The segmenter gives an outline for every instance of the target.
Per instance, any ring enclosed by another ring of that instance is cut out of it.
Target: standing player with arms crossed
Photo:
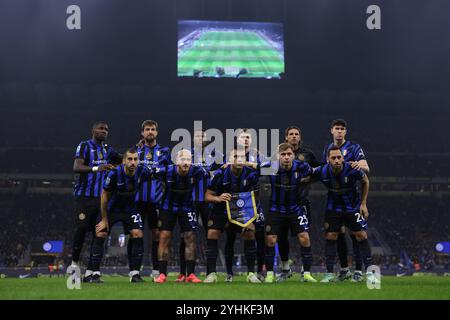
[[[151,276],[155,278],[159,275],[158,256],[159,239],[158,218],[159,204],[161,200],[163,192],[163,187],[161,181],[152,178],[141,184],[136,195],[137,208],[141,215],[144,223],[148,218],[148,227],[152,232],[151,252],[153,268]],[[170,164],[170,151],[168,147],[163,147],[158,144],[156,139],[158,135],[158,123],[153,120],[145,120],[141,126],[141,133],[142,141],[136,146],[138,152],[140,163],[147,167],[154,168],[161,166],[166,166]],[[128,250],[132,249],[129,246]]]
[[[333,137],[333,142],[325,146],[323,153],[322,163],[327,163],[327,159],[328,151],[334,146],[339,147],[346,162],[350,164],[352,168],[362,170],[368,175],[370,171],[365,155],[360,145],[352,142],[345,139],[347,132],[347,122],[343,119],[336,119],[332,121],[331,128],[331,133]],[[350,235],[352,241],[353,251],[353,255],[355,263],[355,272],[352,276],[348,266],[348,250],[345,235],[345,228],[343,228],[339,234],[337,242],[337,250],[341,266],[341,270],[339,276],[339,280],[342,281],[352,277],[352,282],[358,282],[362,281],[362,259],[357,240],[354,234]]]
[[[115,164],[121,162],[121,156],[111,147],[104,143],[108,136],[109,130],[108,124],[104,121],[97,121],[92,128],[92,139],[86,141],[82,141],[77,147],[73,167],[73,172],[77,175],[74,188],[75,213],[77,216],[76,227],[74,235],[72,251],[72,266],[79,268],[79,261],[86,232],[93,232],[94,236],[91,247],[91,252],[88,266],[83,281],[87,282],[102,283],[100,272],[93,272],[92,259],[93,255],[98,255],[103,249],[104,239],[95,237],[95,226],[100,210],[100,196],[103,187],[103,183],[108,171],[113,169]]]

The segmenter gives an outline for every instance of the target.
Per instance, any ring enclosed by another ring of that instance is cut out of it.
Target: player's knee
[[[364,231],[357,231],[359,232],[355,232],[354,234],[358,242],[359,241],[363,241],[367,239],[368,237],[367,238],[367,233]]]
[[[326,239],[329,240],[337,240],[338,238],[338,233],[336,232],[330,232],[326,233]]]
[[[194,232],[185,232],[183,235],[184,241],[187,243],[191,243],[195,242],[195,239],[196,237]]]
[[[143,233],[142,230],[138,229],[134,229],[130,231],[130,234],[132,238],[141,238],[143,237]]]
[[[267,236],[266,239],[266,245],[269,247],[274,247],[276,243],[277,239],[275,235],[274,237],[273,235],[271,236]]]
[[[152,229],[152,238],[156,240],[158,240],[160,236],[160,232],[159,229]]]
[[[208,239],[217,240],[219,240],[220,236],[220,230],[214,229],[209,229],[208,232]]]
[[[309,247],[310,245],[310,241],[309,234],[307,232],[303,232],[299,234],[299,239],[301,246],[305,247]]]
[[[242,235],[243,240],[255,240],[255,233],[251,230],[247,230],[243,232]]]
[[[102,232],[97,232],[95,233],[96,237],[102,238],[106,238],[107,236],[107,232],[101,231]]]
[[[159,240],[160,242],[164,242],[169,241],[171,236],[171,232],[167,231],[161,231],[159,234]]]

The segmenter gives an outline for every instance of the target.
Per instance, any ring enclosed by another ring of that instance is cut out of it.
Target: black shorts
[[[140,214],[136,210],[132,212],[127,212],[122,210],[114,209],[108,212],[108,216],[109,232],[116,223],[121,222],[123,226],[124,233],[129,235],[131,230],[136,229],[143,230],[143,223]],[[97,223],[101,221],[101,216],[98,217]]]
[[[140,202],[136,202],[136,206],[137,210],[141,216],[143,223],[145,226],[145,222],[148,218],[148,228],[151,229],[158,229],[158,225],[159,205],[154,203],[148,202],[138,201]]]
[[[350,230],[355,232],[360,231],[367,230],[367,223],[366,221],[359,212],[352,213],[346,212],[342,212],[326,211],[325,216],[325,232],[340,232],[342,227],[343,226],[347,226]]]
[[[209,203],[196,201],[195,203],[194,201],[194,209],[197,215],[197,220],[198,222],[200,218],[202,223],[202,224],[205,230],[207,230],[207,225],[211,210],[210,211]]]
[[[269,212],[266,221],[266,225],[265,230],[268,235],[279,235],[283,234],[283,229],[290,230],[292,235],[296,235],[303,232],[308,232],[309,228],[309,225],[305,210],[302,206],[299,213],[293,213],[287,214],[276,212]]]
[[[76,196],[78,197],[74,197],[74,210],[76,218],[76,225],[77,229],[80,228],[84,229],[87,231],[95,231],[95,226],[97,222],[98,217],[100,213],[100,198],[90,197]]]
[[[173,212],[161,210],[159,214],[159,218],[158,225],[160,231],[173,231],[177,222],[177,220],[180,227],[180,233],[187,232],[192,232],[196,231],[197,227],[197,217],[195,212],[191,212],[187,213],[183,212]]]
[[[251,230],[255,231],[255,224],[253,224],[245,228],[242,227],[233,223],[229,222],[227,214],[221,210],[220,211],[214,210],[213,210],[210,215],[208,222],[208,230],[211,229],[220,230],[222,233],[225,229],[228,232],[233,232],[240,233],[246,230]]]

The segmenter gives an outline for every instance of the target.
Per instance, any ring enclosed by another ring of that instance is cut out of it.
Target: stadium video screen
[[[178,25],[178,56],[177,67],[178,77],[248,78],[280,79],[285,71],[284,54],[283,25],[279,23],[239,22],[207,21],[179,20]]]

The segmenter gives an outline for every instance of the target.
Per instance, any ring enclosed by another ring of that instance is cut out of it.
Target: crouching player
[[[207,278],[203,281],[206,283],[212,283],[217,282],[216,267],[218,252],[218,241],[222,232],[227,228],[231,230],[230,232],[239,232],[244,240],[244,252],[246,259],[248,273],[247,276],[247,281],[251,283],[259,283],[261,282],[255,273],[256,247],[255,238],[255,226],[253,222],[244,228],[236,224],[228,222],[226,203],[232,200],[233,195],[237,197],[239,193],[257,191],[260,172],[254,168],[257,165],[247,166],[245,150],[236,149],[230,152],[229,158],[231,165],[224,166],[213,173],[213,177],[205,195],[205,200],[214,204],[208,224],[207,246],[206,250],[207,266]]]
[[[191,282],[195,283],[202,282],[195,274],[195,254],[197,222],[197,216],[194,210],[193,191],[194,186],[200,181],[208,177],[209,173],[199,166],[193,166],[191,152],[187,150],[182,150],[177,153],[176,160],[176,165],[170,165],[166,167],[156,169],[153,174],[155,178],[161,181],[165,184],[165,191],[163,196],[159,218],[160,239],[158,252],[160,275],[153,281],[157,283],[163,283],[167,281],[167,267],[169,256],[170,242],[175,225],[178,221],[179,226],[185,242],[185,249],[184,253],[185,257],[187,273],[186,282]]]
[[[367,220],[369,213],[367,207],[367,201],[369,189],[369,180],[366,174],[360,169],[352,168],[352,164],[345,162],[342,152],[338,146],[333,146],[328,150],[327,157],[328,163],[319,167],[314,169],[313,180],[320,180],[328,189],[327,210],[325,216],[326,248],[325,249],[327,273],[321,282],[331,282],[335,280],[333,270],[336,257],[338,235],[343,225],[347,226],[355,234],[357,241],[363,260],[366,270],[372,263],[371,249],[369,245],[367,233]],[[357,189],[357,182],[361,180],[362,190],[360,195]],[[368,275],[368,277],[374,277],[373,273]]]
[[[140,183],[149,177],[150,171],[139,165],[138,154],[135,149],[128,149],[123,156],[123,163],[108,173],[101,196],[101,219],[96,226],[96,236],[103,239],[102,246],[112,226],[118,222],[122,222],[125,234],[130,234],[129,240],[131,249],[128,253],[130,282],[143,282],[140,273],[143,255],[143,237],[141,217],[135,206],[135,193]],[[99,270],[103,254],[103,250],[98,250],[100,254],[92,255],[92,263],[95,270]]]
[[[317,282],[312,276],[310,272],[312,261],[311,245],[308,231],[309,227],[307,215],[305,207],[299,204],[303,202],[299,190],[302,186],[303,181],[311,175],[313,171],[307,162],[294,160],[294,153],[293,146],[287,143],[281,143],[278,148],[278,161],[275,166],[276,172],[269,176],[271,186],[270,209],[267,215],[266,222],[266,249],[265,262],[267,270],[267,274],[265,282],[270,283],[274,282],[274,267],[275,245],[279,236],[284,228],[290,229],[291,233],[296,235],[301,247],[301,253],[304,270],[303,282]]]

